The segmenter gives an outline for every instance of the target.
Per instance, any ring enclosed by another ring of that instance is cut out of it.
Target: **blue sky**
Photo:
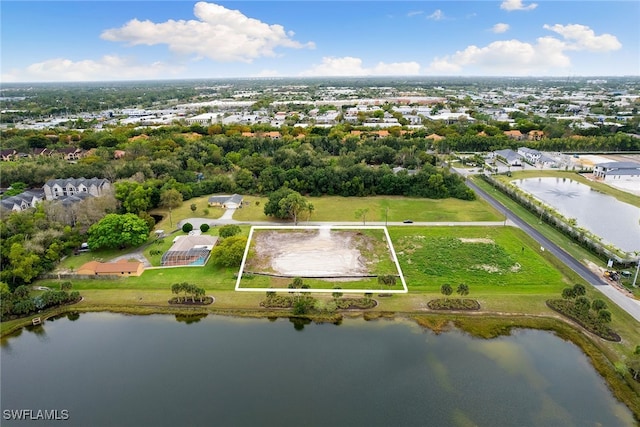
[[[237,1],[211,2],[169,1],[1,1],[0,6],[0,75],[3,82],[97,81],[236,77],[367,76],[589,76],[640,75],[640,1],[534,1],[516,0],[494,1]]]

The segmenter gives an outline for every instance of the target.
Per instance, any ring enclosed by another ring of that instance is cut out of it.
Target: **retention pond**
[[[306,323],[302,321],[232,318],[211,316],[190,324],[168,315],[132,316],[101,313],[91,313],[60,318],[2,341],[1,358],[3,426],[30,425],[24,421],[9,421],[5,411],[28,409],[67,411],[68,420],[55,423],[67,426],[257,426],[394,426],[474,426],[552,426],[634,426],[632,413],[615,398],[579,348],[546,331],[518,330],[511,335],[489,340],[478,339],[456,331],[437,335],[407,321],[379,321],[349,320],[340,325]],[[54,425],[35,420],[33,425]]]
[[[589,186],[567,178],[541,177],[516,180],[513,183],[554,209],[567,218],[574,218],[578,226],[584,228],[609,243],[625,252],[631,253],[635,251],[640,251],[640,208],[622,202],[611,196],[592,190]]]

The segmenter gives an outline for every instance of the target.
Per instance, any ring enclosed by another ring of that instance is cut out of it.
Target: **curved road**
[[[489,194],[467,179],[466,184],[506,217],[510,221],[522,229],[540,244],[544,248],[550,252],[572,269],[585,280],[605,295],[621,308],[633,317],[640,322],[640,302],[632,298],[628,297],[613,287],[608,285],[597,275],[554,243],[548,239],[538,231],[523,220]]]

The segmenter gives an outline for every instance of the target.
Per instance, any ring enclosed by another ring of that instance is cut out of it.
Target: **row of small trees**
[[[590,301],[586,296],[586,289],[584,285],[576,284],[572,287],[563,288],[562,295],[563,299],[573,302],[572,307],[572,312],[582,318],[580,319],[589,317],[594,314],[598,322],[603,323],[611,323],[611,312],[607,308],[607,304],[601,299],[597,299]]]
[[[457,293],[461,296],[465,296],[469,294],[469,289],[468,285],[462,283],[457,286],[456,293]],[[453,289],[451,285],[449,284],[443,284],[441,287],[441,293],[447,297],[451,295],[453,293]]]
[[[561,294],[563,299],[548,300],[547,305],[556,311],[574,320],[591,332],[605,339],[613,341],[620,341],[620,337],[607,326],[612,320],[611,312],[607,308],[606,303],[600,299],[594,299],[592,302],[586,295],[586,287],[580,283],[573,286],[564,288]]]
[[[176,294],[176,299],[178,303],[183,302],[187,302],[188,298],[191,298],[191,302],[195,302],[196,297],[202,303],[205,296],[205,289],[189,283],[187,282],[173,284],[171,288],[173,294]]]

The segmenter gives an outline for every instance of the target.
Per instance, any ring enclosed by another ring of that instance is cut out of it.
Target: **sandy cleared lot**
[[[276,274],[295,277],[326,277],[355,276],[364,275],[368,272],[366,261],[357,246],[356,239],[363,237],[356,232],[346,231],[332,231],[327,229],[288,232],[266,231],[257,235],[255,241],[255,261],[248,267],[255,272],[272,272]]]

